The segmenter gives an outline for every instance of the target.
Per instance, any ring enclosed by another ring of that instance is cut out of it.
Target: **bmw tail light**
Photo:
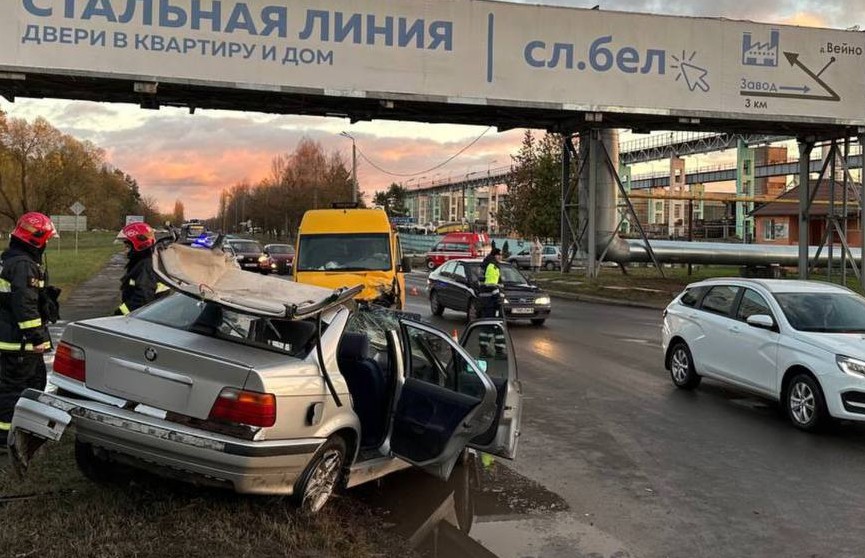
[[[272,394],[267,394],[225,387],[217,398],[210,412],[209,418],[229,422],[262,427],[272,427],[276,421],[276,397]]]
[[[85,353],[83,349],[64,342],[61,342],[56,349],[53,366],[53,371],[57,374],[85,383],[86,376]]]

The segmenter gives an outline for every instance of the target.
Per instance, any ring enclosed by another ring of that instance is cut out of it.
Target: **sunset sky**
[[[362,150],[379,165],[395,173],[415,173],[439,164],[484,132],[484,128],[388,122],[367,122],[351,125],[344,119],[263,115],[201,110],[194,115],[180,109],[142,110],[136,106],[20,99],[14,104],[0,99],[0,109],[12,116],[32,119],[40,115],[65,132],[93,142],[106,150],[110,162],[137,178],[144,194],[157,197],[165,211],[179,198],[185,202],[188,217],[209,217],[216,213],[219,190],[244,179],[254,183],[268,173],[272,157],[292,150],[301,138],[308,137],[321,143],[327,150],[339,150],[350,163],[351,142],[338,134],[345,130],[355,135]],[[549,0],[543,3],[588,8],[600,2],[602,9],[689,15],[716,16],[757,21],[843,28],[865,24],[865,0],[763,0],[749,3],[738,0],[702,0],[588,1]],[[523,133],[517,129],[502,134],[492,130],[469,151],[444,168],[425,175],[425,179],[444,178],[508,165]],[[362,188],[371,193],[403,178],[390,177],[361,161],[358,175]]]

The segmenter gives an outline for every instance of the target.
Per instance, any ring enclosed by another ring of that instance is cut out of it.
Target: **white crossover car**
[[[666,365],[676,386],[683,389],[695,389],[703,376],[723,381],[781,402],[793,424],[800,429],[813,431],[834,418],[865,422],[865,298],[845,288],[826,283],[774,280],[715,279],[691,285],[668,306],[664,313],[663,344]]]

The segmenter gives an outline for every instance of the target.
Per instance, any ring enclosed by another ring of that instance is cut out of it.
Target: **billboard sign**
[[[125,219],[125,225],[129,225],[135,223],[142,222],[146,221],[145,220],[144,216],[136,215],[127,215]]]
[[[98,77],[134,81],[142,93],[153,93],[158,82],[322,96],[381,100],[384,104],[410,100],[447,104],[542,108],[564,111],[630,113],[639,115],[855,125],[865,125],[865,33],[704,18],[691,18],[471,0],[294,0],[289,3],[272,0],[10,0],[0,3],[0,72],[24,76],[31,73]]]

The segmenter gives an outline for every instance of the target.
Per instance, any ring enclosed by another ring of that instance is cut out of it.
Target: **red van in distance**
[[[426,267],[430,272],[449,260],[471,258],[482,258],[489,254],[491,247],[490,239],[485,233],[474,233],[461,232],[446,234],[431,250],[426,256]]]

